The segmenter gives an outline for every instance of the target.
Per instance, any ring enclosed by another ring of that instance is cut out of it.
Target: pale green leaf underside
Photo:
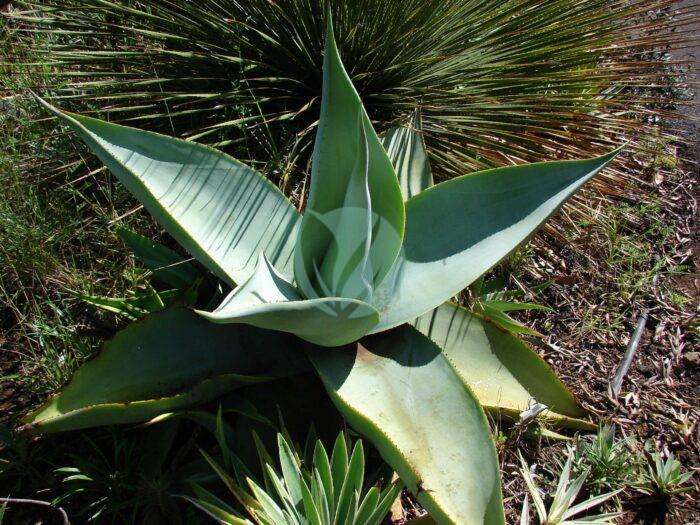
[[[296,272],[297,284],[308,298],[335,296],[365,300],[370,295],[373,288],[373,268],[386,265],[385,274],[394,262],[396,252],[390,253],[391,259],[383,260],[387,253],[377,249],[383,245],[372,247],[374,222],[368,185],[368,164],[366,135],[360,118],[358,119],[361,147],[345,192],[345,200],[342,207],[320,215],[313,209],[307,208],[295,251],[303,262],[302,270]]]
[[[393,269],[375,295],[372,303],[380,312],[382,319],[373,332],[379,332],[408,321],[431,310],[458,293],[532,236],[566,201],[577,190],[616,156],[617,150],[605,156],[586,160],[540,163],[482,171],[440,183],[411,198],[406,204],[406,231],[403,249]]]
[[[515,418],[535,402],[546,404],[550,409],[541,416],[561,426],[590,428],[590,424],[577,418],[585,417],[586,413],[577,402],[573,395],[548,366],[531,348],[515,336],[499,328],[453,303],[446,303],[431,312],[415,320],[412,324],[440,347],[459,375],[470,388],[485,409]]]
[[[408,200],[433,185],[433,179],[428,157],[426,153],[422,136],[418,131],[406,126],[402,126],[389,129],[381,140],[394,167],[404,200]]]
[[[222,279],[231,284],[245,281],[253,272],[259,253],[264,253],[284,275],[292,276],[293,251],[300,214],[273,184],[251,168],[216,150],[199,144],[73,114],[63,113],[45,102],[41,102],[73,129],[166,230],[188,251]]]
[[[64,390],[26,418],[24,423],[43,432],[61,431],[103,425],[143,421],[162,414],[211,400],[237,387],[294,373],[307,366],[296,339],[292,336],[242,325],[214,325],[186,308],[177,307],[152,314],[143,320],[133,323],[105,343],[99,355],[82,366]]]
[[[331,20],[328,16],[325,44],[321,109],[312,162],[311,187],[297,247],[294,271],[297,283],[305,290],[307,277],[315,275],[314,262],[320,269],[335,241],[337,247],[347,244],[340,210],[345,207],[364,209],[371,213],[365,216],[381,228],[391,229],[393,233],[380,240],[375,238],[371,228],[367,228],[364,221],[357,226],[368,236],[368,255],[371,262],[371,280],[378,284],[390,270],[401,246],[405,222],[403,200],[393,167],[369,119],[358,94],[343,66],[334,38]],[[332,227],[324,233],[317,219],[321,218]]]
[[[432,516],[441,524],[504,524],[498,466],[494,446],[485,415],[478,401],[464,384],[436,345],[409,325],[388,332],[365,338],[354,347],[329,351],[310,349],[310,357],[335,403],[352,426],[371,441]]]
[[[215,323],[244,323],[259,327],[292,333],[310,342],[323,346],[340,346],[357,340],[367,333],[379,320],[378,312],[368,304],[357,300],[331,297],[319,299],[305,300],[291,283],[287,281],[276,271],[265,257],[261,255],[255,271],[251,278],[232,292],[213,313],[198,311],[200,315]]]

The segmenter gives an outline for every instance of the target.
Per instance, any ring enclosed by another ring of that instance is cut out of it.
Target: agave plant
[[[537,513],[540,525],[610,525],[614,523],[616,518],[621,516],[621,512],[613,512],[596,515],[576,516],[599,506],[617,495],[622,489],[592,497],[578,504],[574,504],[590,472],[586,471],[570,482],[571,468],[574,452],[570,450],[564,466],[560,474],[555,493],[549,509],[546,508],[544,501],[538,490],[534,479],[523,457],[519,454],[521,466],[520,472],[524,479],[529,493],[532,497]],[[529,525],[529,499],[526,495],[521,516],[521,525]]]
[[[660,452],[655,452],[650,455],[650,461],[647,466],[647,470],[642,475],[639,482],[635,483],[635,488],[644,494],[650,496],[649,500],[654,501],[667,502],[671,496],[692,490],[692,487],[682,486],[694,476],[693,471],[683,473],[681,463],[674,457],[673,453],[669,453],[668,457],[664,460]]]
[[[370,440],[438,523],[504,523],[498,464],[484,409],[515,417],[535,399],[549,408],[546,418],[561,425],[589,427],[585,412],[535,351],[510,334],[449,300],[525,241],[580,187],[615,157],[616,151],[599,158],[508,167],[470,174],[434,185],[419,131],[403,127],[379,139],[341,62],[329,16],[324,55],[323,100],[315,144],[308,200],[303,217],[273,184],[247,165],[209,147],[69,113],[43,103],[73,129],[170,234],[232,291],[214,311],[195,310],[178,303],[133,323],[110,340],[96,358],[83,366],[63,392],[27,417],[25,429],[48,432],[99,425],[140,421],[213,399],[233,389],[315,368],[338,409],[355,429]]]
[[[400,483],[392,483],[381,489],[377,487],[365,488],[365,458],[362,442],[358,440],[348,458],[349,449],[344,434],[339,433],[330,456],[320,440],[316,440],[311,465],[303,465],[288,438],[278,433],[278,454],[281,473],[271,463],[271,456],[262,448],[259,459],[264,466],[264,482],[257,480],[230,451],[223,450],[227,468],[221,466],[205,453],[205,458],[236,499],[257,525],[285,525],[289,524],[330,525],[342,523],[362,525],[379,525],[387,515],[391,506],[401,491]],[[251,521],[241,516],[234,508],[222,501],[202,487],[193,483],[194,496],[187,499],[221,523],[233,525],[253,525]],[[227,470],[233,471],[233,475],[229,475]]]

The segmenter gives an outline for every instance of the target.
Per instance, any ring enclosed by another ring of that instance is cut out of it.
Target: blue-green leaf
[[[407,200],[433,185],[433,178],[422,135],[420,131],[420,115],[417,114],[413,127],[404,126],[392,128],[382,137],[382,142],[393,165],[398,178],[403,198]]]
[[[410,326],[403,326],[387,332],[367,337],[356,345],[330,352],[322,349],[308,349],[311,359],[336,405],[352,426],[370,440],[434,519],[440,524],[504,524],[497,457],[486,418],[478,401],[456,373],[445,356],[433,342]]]
[[[342,64],[334,39],[330,14],[327,23],[321,110],[312,163],[311,187],[296,249],[294,271],[298,286],[308,298],[331,296],[365,299],[389,272],[400,250],[404,228],[404,209],[400,189],[391,163],[369,120],[360,98]]]
[[[293,252],[300,215],[279,190],[263,176],[248,166],[210,147],[70,113],[64,113],[40,99],[41,103],[75,131],[111,171],[144,206],[159,223],[193,256],[228,283],[243,282],[252,274],[259,254],[264,253],[284,275],[292,275]]]
[[[130,325],[105,344],[99,355],[82,366],[62,392],[25,418],[26,428],[41,432],[62,431],[95,426],[143,421],[168,412],[190,407],[214,399],[235,388],[299,372],[307,366],[297,340],[293,336],[242,325],[214,325],[184,307],[175,307],[151,315]]]
[[[544,403],[550,409],[539,417],[561,426],[580,428],[590,428],[590,423],[579,418],[585,417],[586,413],[569,390],[535,351],[515,336],[459,306],[452,303],[445,303],[438,308],[414,321],[414,326],[437,344],[463,380],[471,389],[486,410],[517,419],[520,413],[536,402]]]
[[[411,198],[406,204],[406,232],[403,249],[391,273],[375,293],[372,303],[383,316],[373,332],[379,332],[408,321],[431,310],[458,293],[531,237],[581,186],[607,165],[618,154],[617,150],[607,155],[587,160],[540,163],[489,170],[459,177],[436,185]]]
[[[306,300],[301,297],[295,287],[287,281],[276,271],[262,254],[255,272],[248,281],[234,290],[214,312],[197,312],[214,323],[246,323],[262,328],[292,333],[310,342],[323,346],[339,346],[357,340],[367,333],[378,322],[379,314],[373,307],[359,300],[334,297]]]

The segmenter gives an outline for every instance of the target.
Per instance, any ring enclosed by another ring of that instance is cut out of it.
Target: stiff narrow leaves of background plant
[[[689,39],[684,31],[669,32],[697,15],[697,10],[679,10],[677,2],[555,0],[524,7],[520,0],[444,1],[343,0],[331,2],[341,53],[373,120],[381,123],[381,131],[413,109],[417,102],[424,106],[424,125],[437,173],[441,177],[517,162],[530,162],[558,156],[573,158],[603,153],[622,140],[647,134],[655,128],[654,119],[644,117],[665,114],[668,77],[675,74],[668,61],[653,56]],[[122,0],[108,3],[92,0],[34,2],[21,0],[8,15],[17,56],[39,54],[33,67],[57,73],[51,87],[81,110],[109,111],[112,118],[131,119],[150,129],[207,140],[232,149],[251,149],[250,155],[273,170],[285,164],[287,144],[298,164],[296,174],[304,170],[320,109],[325,0],[284,0],[272,4],[264,0],[242,2],[205,0],[194,7],[148,0],[135,6]],[[619,196],[625,177],[620,169],[596,180],[596,188],[606,193]],[[587,207],[577,206],[571,210],[577,217],[591,215]],[[14,70],[24,67],[10,58],[7,65]],[[626,166],[638,172],[634,159],[625,159]],[[280,168],[278,176],[286,180],[289,171]],[[23,31],[28,23],[35,31]]]

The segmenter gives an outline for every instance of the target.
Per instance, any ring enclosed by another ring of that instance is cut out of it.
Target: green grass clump
[[[113,181],[104,169],[85,177],[81,176],[89,165],[80,161],[66,171],[60,160],[76,151],[72,138],[63,135],[47,140],[47,136],[56,134],[54,127],[38,120],[39,110],[23,94],[9,94],[0,99],[3,109],[0,113],[0,217],[0,316],[2,363],[14,369],[19,363],[22,373],[11,375],[12,379],[28,387],[26,399],[18,399],[9,417],[18,416],[34,398],[53,393],[68,380],[79,364],[94,352],[98,343],[94,335],[107,336],[115,327],[111,319],[99,319],[76,297],[75,293],[119,293],[139,284],[145,272],[134,267],[132,260],[114,234],[112,223],[122,215],[137,208],[128,193]],[[151,223],[136,213],[116,222],[129,224],[136,229],[148,229]],[[10,87],[20,85],[28,80],[5,76],[0,69],[0,83]]]
[[[614,425],[600,425],[596,434],[589,439],[579,438],[574,449],[573,458],[573,470],[576,475],[587,470],[588,476],[585,483],[588,490],[595,495],[626,489],[636,480],[641,467],[642,462],[633,449],[636,443],[632,436],[621,439],[617,438]]]
[[[631,305],[653,302],[657,293],[662,293],[671,305],[681,310],[691,302],[689,295],[678,283],[678,278],[691,273],[692,267],[686,264],[678,264],[667,253],[672,252],[676,243],[677,224],[672,223],[663,211],[665,204],[662,196],[651,195],[635,203],[623,202],[616,203],[603,210],[595,221],[587,221],[577,224],[583,229],[583,233],[567,232],[567,237],[588,249],[589,270],[597,275],[604,275],[606,286],[599,295],[600,309],[587,309],[581,313],[583,329],[587,332],[610,333],[621,327],[629,318]],[[609,314],[619,310],[618,316]]]

